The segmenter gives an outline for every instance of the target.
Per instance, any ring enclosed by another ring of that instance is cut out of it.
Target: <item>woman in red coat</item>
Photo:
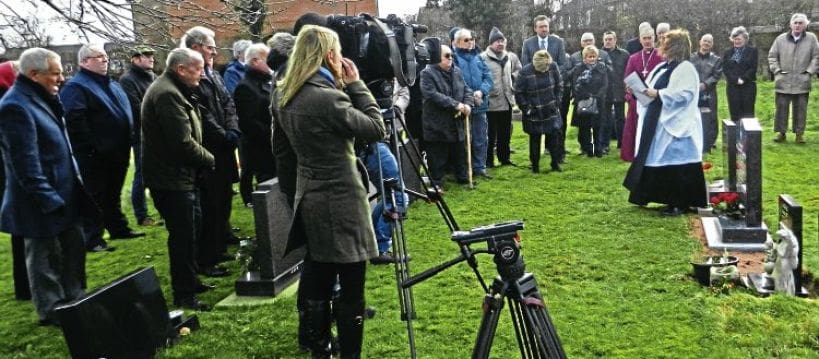
[[[630,56],[625,69],[624,78],[629,76],[633,72],[637,72],[638,76],[645,82],[646,77],[657,65],[663,61],[660,55],[654,47],[655,36],[654,31],[651,27],[646,27],[641,29],[640,40],[643,49],[635,53]],[[625,98],[629,105],[627,114],[623,130],[620,154],[622,160],[630,162],[634,159],[636,145],[635,141],[638,128],[638,118],[636,110],[636,101],[628,88]]]

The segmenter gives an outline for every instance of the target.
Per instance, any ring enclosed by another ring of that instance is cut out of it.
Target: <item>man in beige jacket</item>
[[[789,105],[793,110],[793,117],[792,126],[795,133],[797,143],[804,143],[804,133],[806,122],[807,105],[811,86],[811,79],[819,67],[819,43],[813,33],[806,31],[809,21],[805,14],[797,13],[791,16],[790,25],[791,31],[779,35],[773,43],[768,55],[770,69],[775,77],[776,106],[774,130],[777,134],[774,140],[776,142],[784,142],[786,138]]]

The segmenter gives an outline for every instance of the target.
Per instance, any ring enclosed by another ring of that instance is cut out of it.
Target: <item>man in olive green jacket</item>
[[[214,167],[214,157],[202,145],[202,124],[193,89],[197,86],[204,67],[204,60],[198,52],[188,49],[175,49],[169,53],[166,70],[147,90],[142,106],[143,156],[143,174],[146,187],[150,188],[155,206],[165,220],[168,233],[168,243],[172,286],[175,305],[197,310],[209,310],[210,306],[197,300],[195,294],[213,288],[200,282],[196,276],[195,249],[201,230],[201,209],[199,204],[198,179],[203,171]]]
[[[819,43],[816,36],[811,32],[805,30],[809,22],[805,14],[796,13],[792,16],[790,22],[790,31],[779,35],[774,41],[769,51],[768,58],[770,69],[774,75],[776,99],[774,130],[777,134],[774,142],[784,142],[786,137],[789,106],[793,108],[792,114],[793,124],[792,128],[796,135],[796,143],[804,143],[804,132],[806,124],[807,107],[812,78],[819,68]]]

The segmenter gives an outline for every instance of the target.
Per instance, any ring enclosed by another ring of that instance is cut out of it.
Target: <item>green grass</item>
[[[528,271],[534,272],[566,351],[570,357],[695,358],[819,357],[819,308],[814,299],[799,299],[776,295],[760,299],[744,289],[732,289],[727,296],[699,286],[690,277],[689,259],[703,249],[690,232],[694,216],[664,219],[654,210],[629,205],[621,182],[628,166],[613,154],[600,160],[573,155],[578,151],[573,128],[567,142],[570,152],[563,173],[532,174],[525,168],[502,167],[492,171],[494,180],[482,181],[474,191],[451,185],[446,200],[462,228],[514,219],[524,219],[527,228],[521,232]],[[162,358],[275,358],[308,357],[297,352],[295,299],[289,296],[267,306],[227,308],[199,314],[202,329],[183,339],[179,344],[160,353]],[[805,207],[804,256],[807,270],[819,268],[816,221],[819,207],[819,174],[814,156],[819,148],[819,131],[815,116],[808,116],[807,145],[785,144],[772,143],[773,84],[760,82],[757,112],[763,126],[763,178],[764,220],[770,227],[776,228],[776,196],[781,193],[791,194]],[[464,358],[470,355],[480,320],[483,293],[469,266],[461,263],[414,287],[418,318],[414,323],[419,358]],[[37,327],[32,304],[12,300],[9,240],[0,241],[0,355],[5,358],[67,357],[67,349],[58,329]],[[392,266],[369,266],[366,290],[368,304],[377,308],[378,316],[366,323],[364,356],[370,358],[399,358],[408,356],[405,324],[399,320],[394,272]],[[139,267],[155,265],[166,297],[170,299],[165,229],[151,228],[147,239],[115,242],[117,252],[88,255],[89,286],[95,288]],[[435,206],[416,202],[405,225],[415,274],[459,254]],[[508,358],[519,355],[508,315],[502,315],[491,357]],[[515,123],[512,160],[522,166],[528,165],[526,137]],[[252,213],[235,201],[233,220],[246,233],[252,231]],[[220,288],[201,297],[212,304],[231,293],[232,277],[214,281]],[[716,152],[705,158],[716,166],[705,174],[710,180],[723,175],[722,155]],[[486,279],[494,277],[494,266],[489,257],[480,257],[480,269]],[[808,113],[819,113],[819,98],[814,90]],[[720,119],[728,117],[724,94],[721,89]]]

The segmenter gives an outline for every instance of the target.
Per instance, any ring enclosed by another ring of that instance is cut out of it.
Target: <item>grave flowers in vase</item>
[[[724,192],[715,195],[710,198],[710,204],[715,214],[719,216],[724,216],[733,219],[741,219],[744,214],[740,195],[735,192]]]

